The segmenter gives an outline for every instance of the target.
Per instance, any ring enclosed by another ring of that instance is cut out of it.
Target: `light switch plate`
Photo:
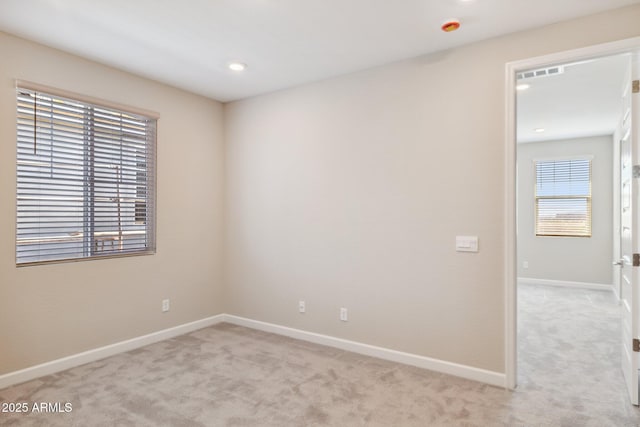
[[[461,252],[478,252],[478,236],[456,236],[456,251]]]

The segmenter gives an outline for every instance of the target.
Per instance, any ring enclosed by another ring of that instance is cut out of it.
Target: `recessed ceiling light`
[[[526,90],[530,88],[530,85],[528,84],[519,84],[516,86],[516,90],[521,91],[522,91]]]
[[[540,133],[545,132],[545,129],[543,128],[537,128],[533,130],[537,133]]]
[[[234,71],[244,71],[247,67],[247,65],[243,63],[237,62],[233,62],[228,64],[228,68]]]

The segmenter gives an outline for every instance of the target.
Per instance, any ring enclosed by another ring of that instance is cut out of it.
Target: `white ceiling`
[[[588,136],[613,134],[618,123],[622,108],[621,99],[624,77],[630,58],[625,54],[582,63],[565,65],[563,74],[532,78],[518,81],[530,85],[529,89],[517,92],[517,139],[520,143],[581,137]],[[534,131],[539,127],[546,130],[540,133]]]
[[[638,0],[290,0],[0,0],[0,30],[45,44],[159,81],[222,101],[235,100],[429,53],[520,30],[527,29],[640,2]],[[451,18],[459,18],[463,25],[456,33],[445,33],[440,30],[441,23]],[[243,73],[231,72],[226,65],[231,61],[241,61],[249,66]]]

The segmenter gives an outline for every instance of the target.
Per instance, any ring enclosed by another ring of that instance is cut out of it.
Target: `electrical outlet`
[[[301,300],[300,300],[298,304],[298,308],[300,313],[305,313],[306,311],[306,306],[305,301]]]
[[[340,320],[345,322],[348,321],[348,312],[347,308],[344,308],[344,307],[340,309]]]
[[[523,267],[524,269],[528,269],[529,268],[529,264],[528,261],[524,261],[523,263]]]
[[[162,301],[162,312],[168,312],[170,308],[170,301],[169,299],[165,299],[163,300]]]

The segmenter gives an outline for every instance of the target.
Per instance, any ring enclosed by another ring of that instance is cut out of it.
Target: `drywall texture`
[[[217,314],[222,311],[221,286],[223,145],[222,106],[216,102],[4,34],[0,33],[0,196],[0,338],[0,374],[37,364]],[[157,255],[19,268],[15,267],[16,115],[15,77],[79,93],[158,112],[158,170]],[[160,304],[163,298],[171,298],[171,310],[163,315]]]
[[[225,299],[229,313],[504,373],[504,320],[505,102],[505,62],[640,35],[640,7],[632,7],[507,36],[354,74],[225,105],[226,189]],[[455,235],[479,235],[479,253],[455,253]],[[349,322],[338,321],[339,307],[349,308]],[[306,300],[307,313],[299,315],[296,302]]]
[[[518,277],[563,281],[581,282],[611,285],[612,274],[613,218],[613,200],[612,196],[613,180],[613,136],[598,136],[598,137],[520,144],[518,146]],[[572,158],[592,154],[592,236],[588,238],[554,237],[535,237],[535,174],[534,159]],[[523,267],[524,261],[528,261],[528,269]]]

